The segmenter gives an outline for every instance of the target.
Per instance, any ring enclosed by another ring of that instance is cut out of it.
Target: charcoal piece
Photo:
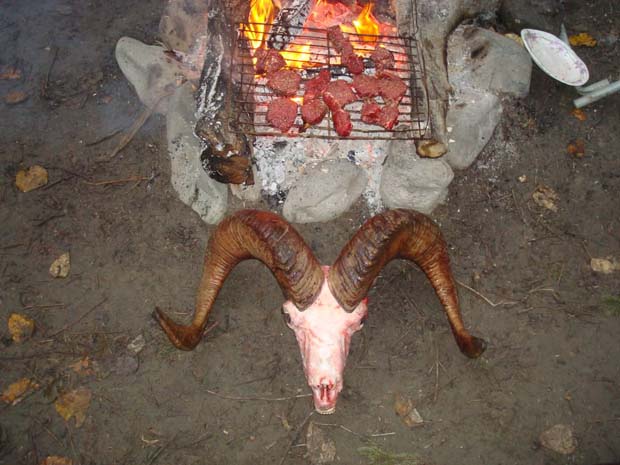
[[[266,118],[271,126],[283,132],[287,132],[294,124],[297,114],[297,103],[287,98],[278,98],[269,103]]]
[[[299,73],[293,70],[288,70],[280,70],[269,75],[268,78],[267,86],[275,92],[276,94],[286,96],[294,96],[299,88],[301,80]]]
[[[321,122],[325,116],[327,112],[328,108],[326,104],[320,99],[314,99],[304,103],[301,108],[301,112],[302,118],[304,122],[310,125],[315,125]]]
[[[206,150],[201,155],[203,168],[209,175],[210,177],[219,182],[224,183],[253,185],[254,181],[251,166],[251,160],[249,156],[233,155],[229,157],[214,156]]]

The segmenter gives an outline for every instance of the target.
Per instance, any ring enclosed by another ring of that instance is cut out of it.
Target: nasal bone
[[[333,389],[334,385],[334,383],[330,381],[321,381],[320,386],[319,384],[320,394],[320,399],[323,400],[329,400],[331,390]]]

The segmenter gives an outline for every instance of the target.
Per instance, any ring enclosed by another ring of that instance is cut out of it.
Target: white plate
[[[567,44],[557,37],[544,31],[529,29],[523,29],[521,32],[521,37],[534,62],[547,74],[557,80],[565,84],[572,86],[580,86],[586,83],[589,78],[589,71],[585,64]]]

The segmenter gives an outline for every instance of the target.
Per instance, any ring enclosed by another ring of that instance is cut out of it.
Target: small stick
[[[50,304],[48,305],[30,305],[26,306],[21,310],[36,309],[43,309],[61,307],[65,307],[65,304]]]
[[[135,175],[127,178],[121,179],[112,180],[96,181],[94,182],[84,181],[85,184],[96,186],[116,184],[124,183],[129,182],[139,182],[150,179],[147,177]]]
[[[303,421],[298,427],[296,432],[295,433],[293,438],[286,449],[278,465],[282,465],[286,459],[287,456],[292,447],[299,437],[303,428],[306,424],[315,411],[311,410],[309,414],[307,415]]]
[[[215,391],[209,390],[207,388],[206,392],[212,395],[222,398],[230,400],[243,401],[286,401],[294,399],[303,398],[312,396],[312,394],[303,394],[287,397],[278,397],[274,398],[262,397],[259,396],[255,397],[247,397],[233,396],[221,394]]]
[[[154,112],[154,108],[146,107],[140,114],[134,122],[127,133],[124,134],[117,145],[112,151],[109,156],[110,159],[114,158],[116,155],[128,145],[146,122],[152,115]]]
[[[320,423],[316,422],[312,424],[320,426],[325,426],[336,427],[341,429],[356,436],[361,438],[376,437],[382,437],[396,435],[396,432],[379,433],[367,434],[361,434],[354,431],[341,424],[329,423]]]
[[[111,133],[102,137],[91,142],[86,143],[85,146],[88,147],[94,146],[106,141],[114,137],[123,131],[123,129],[117,129]]]
[[[62,214],[58,214],[52,215],[49,217],[38,222],[34,224],[35,226],[39,227],[44,225],[50,221],[66,216],[64,213]]]
[[[66,325],[58,331],[50,335],[46,335],[47,338],[53,338],[70,328],[77,324],[96,309],[107,301],[107,297],[101,301],[94,306],[79,317],[73,322]]]
[[[458,280],[455,280],[458,284],[465,288],[476,295],[482,299],[491,306],[495,307],[503,305],[511,305],[516,304],[519,302],[513,301],[503,301],[496,303],[493,302],[482,294],[471,287],[463,283]]]

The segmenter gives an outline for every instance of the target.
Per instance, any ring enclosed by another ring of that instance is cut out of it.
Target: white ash
[[[347,159],[363,169],[368,179],[368,184],[363,196],[371,213],[379,212],[382,208],[379,190],[382,169],[382,165],[388,153],[389,140],[330,140],[310,138],[270,137],[257,137],[254,144],[254,159],[259,174],[257,182],[261,183],[262,192],[268,196],[279,197],[293,186],[298,178],[310,167],[324,161],[338,159]]]

